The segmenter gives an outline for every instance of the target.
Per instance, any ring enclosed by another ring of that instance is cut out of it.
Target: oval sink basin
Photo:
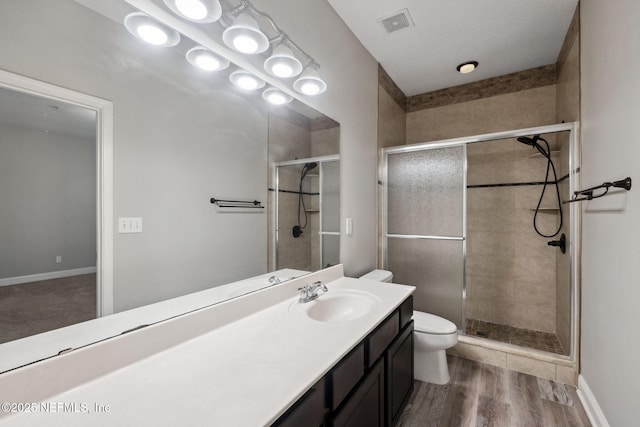
[[[295,308],[304,310],[305,314],[311,319],[322,322],[347,321],[357,319],[370,313],[381,304],[381,299],[370,293],[353,289],[331,289],[325,294],[321,294],[318,299],[307,303],[300,303],[296,301],[294,305]]]

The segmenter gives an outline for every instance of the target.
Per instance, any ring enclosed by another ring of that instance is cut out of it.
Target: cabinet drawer
[[[318,427],[324,424],[324,419],[328,411],[326,403],[326,377],[324,377],[308,391],[284,414],[273,424],[273,426],[284,427],[297,427],[301,426]]]
[[[371,367],[397,335],[399,332],[399,310],[396,310],[393,314],[388,317],[379,327],[370,334],[366,341],[365,354],[365,359],[367,368]]]
[[[332,382],[332,394],[331,398],[332,408],[337,408],[342,401],[364,374],[364,344],[361,343],[350,353],[333,369],[331,374]]]
[[[413,296],[411,295],[402,303],[399,310],[400,312],[400,331],[412,320],[413,310]]]

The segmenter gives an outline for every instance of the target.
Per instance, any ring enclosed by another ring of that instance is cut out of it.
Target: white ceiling
[[[572,0],[327,0],[347,25],[407,96],[419,94],[555,63],[569,26],[578,1]],[[416,26],[388,34],[378,21],[407,8]],[[478,61],[480,65],[473,73],[462,75],[456,71],[456,66],[470,60]]]
[[[96,113],[92,110],[52,99],[33,95],[0,87],[0,123],[45,132],[49,132],[91,140],[95,140],[96,130]]]

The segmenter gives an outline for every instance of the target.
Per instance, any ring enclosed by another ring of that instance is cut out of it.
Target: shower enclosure
[[[340,179],[338,155],[334,155],[286,161],[276,164],[275,175],[275,257],[276,269],[285,268],[312,271],[339,263],[340,227],[340,214],[339,193]]]
[[[413,301],[417,310],[433,313],[454,322],[462,333],[563,356],[573,357],[577,324],[576,311],[578,212],[576,205],[558,202],[569,200],[578,183],[578,152],[575,124],[570,123],[383,149],[382,156],[383,213],[382,250],[383,267],[394,273],[394,282],[417,286]],[[561,235],[567,244],[565,254],[560,250]],[[544,146],[543,139],[550,143],[549,154]]]

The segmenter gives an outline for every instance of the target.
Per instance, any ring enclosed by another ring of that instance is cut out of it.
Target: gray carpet
[[[0,287],[0,343],[6,342],[96,318],[96,274],[91,274],[82,275]]]

